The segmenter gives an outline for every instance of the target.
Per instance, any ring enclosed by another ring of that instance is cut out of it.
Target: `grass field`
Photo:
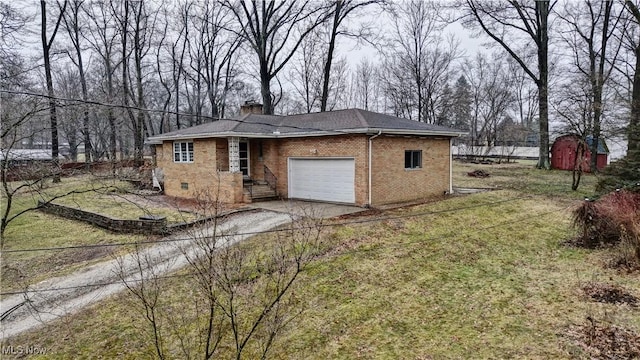
[[[19,216],[9,224],[3,238],[4,245],[2,259],[2,275],[0,279],[0,288],[4,291],[14,291],[49,277],[62,275],[87,264],[131,250],[130,248],[112,248],[108,247],[59,251],[43,251],[11,253],[5,251],[71,246],[131,242],[146,238],[142,236],[112,233],[81,222],[64,219],[37,211],[31,211]],[[149,214],[166,216],[169,222],[190,221],[194,216],[174,209],[144,208],[124,198],[132,186],[126,182],[88,176],[77,176],[63,179],[59,184],[48,183],[39,193],[34,191],[23,191],[14,196],[11,214],[15,214],[27,208],[34,207],[38,200],[45,200],[74,191],[78,192],[56,199],[55,203],[75,207],[120,219],[136,219],[140,216]],[[0,209],[4,210],[6,203],[3,198]]]
[[[594,302],[585,297],[582,286],[594,282],[622,285],[636,296],[640,295],[640,280],[636,274],[625,274],[605,267],[609,252],[579,249],[563,244],[575,235],[570,223],[571,211],[584,197],[592,194],[596,178],[587,174],[578,192],[570,191],[571,173],[536,170],[525,164],[475,165],[455,163],[454,186],[490,188],[496,190],[470,195],[451,197],[445,200],[386,211],[356,218],[339,220],[324,234],[324,241],[331,249],[316,258],[298,281],[295,290],[301,312],[281,333],[269,354],[275,359],[376,359],[521,358],[536,359],[593,357],[572,336],[576,327],[586,325],[588,316],[598,323],[620,326],[637,332],[640,327],[638,310],[629,306]],[[133,308],[129,294],[120,295],[65,319],[7,341],[3,345],[31,344],[48,349],[45,358],[148,358],[154,355],[143,314]],[[172,290],[165,299],[175,305],[189,302],[189,277],[166,280]],[[469,178],[466,173],[476,169],[486,170],[491,176],[483,179]],[[249,240],[258,244],[270,240],[262,235]],[[255,358],[256,353],[248,353],[245,358]]]

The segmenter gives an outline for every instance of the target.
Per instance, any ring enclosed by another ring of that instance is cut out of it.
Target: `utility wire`
[[[120,281],[108,282],[65,287],[41,289],[37,289],[7,292],[0,292],[0,296],[16,295],[30,293],[39,293],[87,288],[119,284],[124,283],[121,279]],[[529,214],[519,218],[505,221],[495,224],[475,229],[476,233],[510,224],[519,223],[526,223],[547,215],[566,210],[566,208],[556,210],[552,210],[538,214],[533,215]],[[422,238],[411,241],[399,243],[391,243],[387,244],[388,247],[405,246],[409,244],[448,239],[454,239],[461,236],[454,230],[444,235]],[[190,273],[156,276],[152,279],[168,279],[180,277],[188,277],[197,275],[197,273]],[[127,282],[139,282],[149,280],[149,278],[143,278],[145,279],[125,280]],[[361,251],[357,248],[344,253],[356,253]],[[467,239],[471,234],[466,235]]]
[[[0,93],[4,93],[18,95],[23,95],[39,97],[61,101],[74,102],[86,105],[91,105],[141,111],[152,113],[168,114],[189,117],[195,116],[194,114],[181,112],[170,110],[164,110],[145,108],[132,105],[114,104],[91,100],[84,100],[76,98],[68,98],[57,96],[51,96],[44,94],[34,92],[9,90],[5,89],[0,89]],[[341,134],[352,134],[354,133],[342,130],[330,130],[310,127],[298,126],[290,124],[281,125],[268,122],[246,122],[242,119],[224,118],[216,118],[202,113],[199,117],[209,120],[212,122],[220,120],[230,121],[240,123],[244,123],[271,126],[279,126],[298,130],[315,131],[328,131]],[[269,115],[280,118],[284,116],[278,115]]]
[[[530,195],[526,195],[513,198],[450,209],[423,212],[391,216],[379,217],[346,221],[330,223],[324,223],[315,225],[321,227],[333,227],[349,225],[384,221],[434,215],[446,213],[453,213],[470,209],[518,201],[533,197]],[[186,238],[166,238],[158,240],[146,240],[134,242],[123,242],[104,244],[73,245],[67,246],[24,249],[14,249],[1,251],[2,254],[48,251],[57,251],[73,249],[101,248],[106,247],[131,246],[136,245],[167,243],[193,241],[194,237]],[[222,233],[222,236],[247,236],[290,231],[290,229],[284,228],[258,231],[233,233],[227,234]]]

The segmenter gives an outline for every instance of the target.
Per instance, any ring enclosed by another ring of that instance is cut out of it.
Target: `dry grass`
[[[582,199],[588,196],[592,196],[598,179],[596,175],[587,173],[583,174],[579,188],[575,191],[571,190],[572,179],[570,171],[556,170],[539,170],[535,168],[535,163],[530,161],[522,161],[514,163],[493,164],[489,165],[465,163],[455,161],[453,175],[454,186],[461,187],[497,189],[510,189],[525,193],[557,198]],[[490,174],[488,178],[476,178],[466,175],[473,170],[482,170]]]
[[[373,214],[372,218],[389,218],[367,223],[338,225],[325,235],[324,241],[330,247],[317,258],[303,275],[295,290],[303,312],[279,337],[270,356],[279,359],[358,359],[525,358],[587,358],[591,354],[572,334],[572,329],[585,323],[587,317],[636,332],[640,327],[640,319],[635,308],[607,303],[596,303],[585,298],[583,289],[587,283],[604,282],[618,284],[633,293],[640,293],[640,279],[603,267],[602,253],[564,246],[564,241],[573,236],[570,211],[580,197],[570,190],[570,173],[546,172],[506,165],[488,169],[492,176],[486,179],[472,179],[462,186],[498,186],[509,189],[453,198],[443,201]],[[43,328],[7,341],[3,344],[31,344],[48,348],[47,358],[125,358],[148,358],[152,350],[141,313],[133,311],[127,294],[122,295]],[[166,298],[170,304],[188,303],[189,279],[175,278],[167,281],[175,288]],[[455,169],[456,175],[467,170],[466,165]],[[256,237],[249,241],[264,242],[269,238]],[[524,191],[515,190],[520,184],[527,184]]]
[[[125,198],[131,188],[128,183],[115,180],[97,178],[85,175],[76,177],[64,178],[60,184],[47,184],[40,195],[32,191],[21,192],[13,199],[12,214],[35,205],[38,199],[49,199],[55,196],[73,191],[96,190],[67,196],[54,201],[57,203],[74,206],[117,218],[136,219],[140,216],[149,214],[167,216],[169,221],[177,222],[193,219],[194,215],[169,208],[146,209]],[[4,238],[4,250],[30,250],[28,249],[132,242],[146,237],[139,235],[117,234],[81,222],[64,219],[37,211],[32,211],[19,216],[8,225]],[[130,250],[130,248],[95,247],[97,248],[12,253],[3,252],[1,265],[0,288],[3,292],[19,290],[26,286],[50,277],[63,275],[84,266]],[[7,205],[2,201],[2,207]]]

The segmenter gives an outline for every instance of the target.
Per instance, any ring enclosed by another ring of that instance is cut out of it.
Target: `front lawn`
[[[147,238],[141,235],[118,234],[78,221],[74,221],[43,213],[37,210],[22,214],[10,223],[5,232],[3,241],[4,245],[2,256],[2,274],[0,281],[2,292],[20,290],[31,284],[47,278],[64,274],[90,263],[107,259],[114,255],[130,251],[132,247],[99,247],[80,249],[29,251],[34,249],[133,242]],[[128,182],[84,175],[61,179],[61,183],[55,184],[47,183],[40,193],[33,191],[22,191],[14,197],[10,214],[15,214],[27,208],[34,207],[38,200],[47,200],[63,194],[72,193],[53,202],[75,207],[120,219],[136,219],[140,216],[152,214],[166,216],[169,222],[180,222],[194,219],[195,215],[183,212],[176,208],[148,207],[142,206],[131,200],[137,198],[128,192],[133,189]],[[0,210],[6,206],[6,199],[2,199]],[[26,250],[22,252],[11,252]]]
[[[294,291],[301,313],[281,332],[269,354],[270,359],[333,359],[552,358],[588,358],[593,356],[578,340],[577,331],[588,324],[613,325],[638,333],[640,322],[637,309],[625,304],[593,302],[582,289],[589,283],[608,283],[620,285],[636,296],[640,296],[640,280],[636,274],[628,274],[604,267],[607,252],[574,248],[564,243],[575,235],[570,225],[571,211],[593,188],[596,178],[588,174],[579,192],[570,191],[570,172],[538,171],[522,165],[464,165],[455,163],[455,186],[501,189],[470,195],[452,197],[442,201],[334,220],[335,225],[327,229],[323,239],[328,248],[318,254],[299,280]],[[77,314],[7,341],[2,345],[27,344],[48,348],[46,358],[147,358],[153,356],[153,347],[143,313],[134,306],[130,295],[123,293]],[[174,306],[188,303],[192,278],[185,276],[165,280],[172,290],[163,299]],[[484,179],[466,178],[466,172],[481,168],[492,175]],[[248,240],[256,244],[268,242],[271,235],[261,235]],[[250,352],[244,358],[255,359],[256,353]]]

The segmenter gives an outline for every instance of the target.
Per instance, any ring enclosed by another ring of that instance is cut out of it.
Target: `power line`
[[[41,289],[37,289],[7,292],[1,292],[0,296],[16,295],[30,293],[40,293],[67,290],[81,289],[86,288],[122,284],[126,282],[139,282],[149,280],[149,278],[144,279],[124,280],[116,281],[64,287]],[[533,215],[529,214],[517,219],[508,220],[495,224],[475,229],[475,233],[487,230],[509,224],[520,223],[525,223],[553,213],[566,210],[566,208],[556,210],[552,210],[538,214]],[[448,232],[448,234],[399,243],[390,243],[386,245],[390,247],[403,246],[417,243],[430,241],[456,238],[463,235],[459,235],[454,231]],[[189,272],[189,273],[155,276],[152,278],[160,280],[181,277],[188,277],[198,275],[197,273]],[[355,253],[361,251],[357,248],[344,253]],[[466,235],[468,238],[470,235]]]
[[[122,284],[136,282],[140,282],[148,280],[148,277],[143,279],[137,279],[123,280],[108,282],[102,282],[89,284],[70,286],[52,288],[36,289],[25,289],[20,291],[0,292],[0,296],[5,296],[18,295],[32,293],[42,293],[59,291],[70,290],[83,289],[88,288]],[[193,273],[189,273],[166,275],[154,277],[156,279],[169,279],[174,278],[187,277],[197,275],[197,273]]]
[[[317,226],[324,227],[330,227],[392,220],[449,213],[487,206],[495,205],[509,202],[513,202],[524,199],[531,198],[531,194],[492,202],[484,203],[451,209],[440,210],[392,216],[380,217],[339,222],[318,224]],[[67,246],[39,248],[23,249],[1,250],[2,254],[48,251],[58,251],[74,249],[82,249],[139,245],[193,241],[193,237],[187,238],[168,238],[157,240],[146,240],[134,242],[123,242],[104,244],[73,245]],[[277,229],[227,234],[223,234],[220,236],[252,236],[262,234],[290,231],[290,229],[281,229]]]
[[[80,103],[80,105],[91,105],[140,111],[151,113],[155,113],[176,115],[188,117],[192,116],[196,114],[180,112],[171,110],[150,109],[132,105],[116,104],[108,103],[92,100],[86,100],[75,98],[69,98],[57,96],[52,96],[45,94],[27,91],[18,91],[14,90],[0,89],[0,93],[4,93],[18,95],[24,95],[38,97],[60,101],[73,102]],[[199,117],[206,119],[212,122],[220,120],[230,121],[240,123],[248,123],[241,119],[225,118],[217,118],[204,114],[200,114]],[[313,131],[328,131],[325,129],[310,127],[298,126],[291,124],[287,124],[285,127],[298,130]],[[274,126],[274,123],[256,121],[249,124],[252,124],[270,126]],[[331,132],[340,134],[351,135],[354,133],[342,130],[331,130]],[[271,115],[277,117],[282,117],[278,115]]]

